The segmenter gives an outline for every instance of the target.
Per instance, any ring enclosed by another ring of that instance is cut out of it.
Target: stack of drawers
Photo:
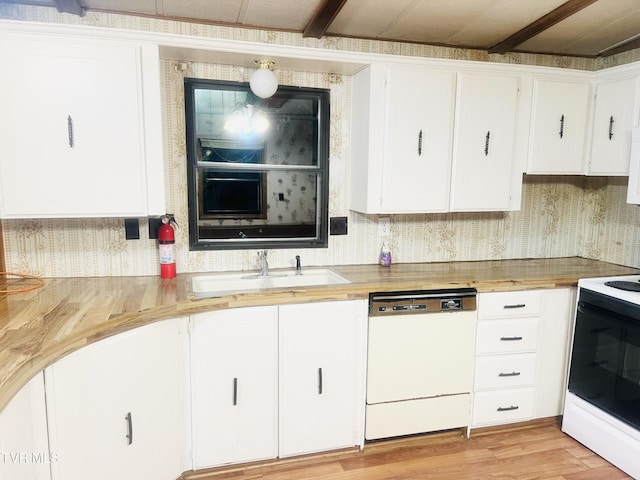
[[[476,352],[472,427],[478,427],[528,420],[534,418],[536,373],[536,351],[538,339],[541,305],[541,291],[518,291],[479,294],[478,320],[476,338]]]

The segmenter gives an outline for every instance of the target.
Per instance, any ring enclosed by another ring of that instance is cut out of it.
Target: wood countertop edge
[[[391,279],[368,281],[359,281],[349,273],[354,268],[327,267],[354,281],[349,284],[293,288],[285,288],[206,298],[196,299],[184,287],[195,274],[184,274],[181,279],[170,280],[179,292],[175,301],[113,316],[100,324],[82,328],[46,345],[35,353],[13,363],[9,372],[0,372],[0,412],[5,407],[17,392],[37,374],[52,363],[77,350],[96,341],[142,326],[163,320],[218,310],[263,305],[275,305],[308,302],[367,299],[370,292],[472,287],[480,293],[529,289],[546,289],[576,287],[579,276],[563,274],[541,278],[526,277],[514,279],[494,278],[478,281],[445,281],[436,279],[406,280]],[[637,269],[609,264],[612,271],[619,271],[621,276],[640,273]],[[450,276],[458,278],[466,273],[462,271]]]

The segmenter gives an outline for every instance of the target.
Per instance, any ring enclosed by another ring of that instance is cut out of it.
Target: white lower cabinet
[[[472,423],[473,428],[561,415],[564,395],[570,328],[575,296],[575,288],[486,293],[479,294],[478,323],[476,341],[476,353]]]
[[[533,418],[534,387],[491,391],[477,393],[474,400],[473,415],[474,419],[473,422],[474,426],[501,424],[526,420]]]
[[[51,454],[48,447],[44,383],[43,374],[40,373],[21,389],[4,409],[0,413],[0,480],[50,480],[50,464],[59,460],[57,453]]]
[[[191,336],[193,461],[195,470],[229,463],[245,462],[276,457],[277,451],[277,323],[278,306],[268,306],[224,310],[193,315]]]
[[[476,356],[472,421],[473,427],[529,420],[533,417],[536,353],[541,296],[541,291],[523,291],[480,294],[478,300],[478,321],[476,341]]]
[[[175,479],[186,469],[183,457],[186,420],[186,411],[184,397],[186,378],[186,319],[172,319],[151,324],[99,341],[69,355],[46,369],[45,374],[48,423],[51,454],[56,455],[57,461],[51,464],[52,478],[56,480],[100,480]]]
[[[275,306],[241,308],[193,315],[191,336],[193,460],[194,469],[342,448],[363,444],[364,380],[364,349],[366,334],[367,300],[355,300]]]
[[[279,313],[279,452],[280,457],[354,446],[361,442],[360,437],[363,410],[364,332],[366,317],[366,305],[359,301],[340,301],[315,304],[303,304],[280,306]]]
[[[544,290],[541,308],[540,338],[538,343],[537,352],[536,397],[534,412],[535,418],[542,418],[561,415],[563,411],[569,363],[573,320],[575,313],[577,287]]]

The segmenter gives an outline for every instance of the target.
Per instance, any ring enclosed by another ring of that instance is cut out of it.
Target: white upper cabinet
[[[455,211],[510,210],[512,191],[512,170],[515,166],[514,157],[514,146],[516,135],[518,95],[518,77],[462,73],[458,75],[455,117],[455,125],[450,210]],[[521,183],[521,171],[516,181]],[[520,189],[517,189],[519,206]]]
[[[640,78],[637,74],[630,78],[603,79],[596,84],[596,91],[590,157],[587,174],[595,175],[624,176],[629,175],[629,164],[631,140],[631,129],[637,125],[639,106],[638,83]]]
[[[154,46],[116,41],[102,41],[85,38],[4,34],[0,36],[0,57],[5,65],[11,65],[12,75],[6,76],[0,94],[0,103],[3,107],[0,113],[0,150],[1,214],[4,218],[144,216],[164,212],[164,183],[159,86],[158,49]]]
[[[510,210],[519,208],[522,167],[518,170],[514,151],[519,115],[519,77],[499,73],[487,74],[483,71],[458,73],[454,67],[373,64],[353,76],[352,123],[352,171],[351,210],[370,214]]]
[[[532,113],[527,172],[533,174],[583,174],[585,170],[585,146],[589,115],[591,88],[588,78],[577,77],[573,78],[564,77],[558,78],[534,78]]]
[[[415,66],[391,66],[374,64],[353,76],[352,123],[352,170],[351,209],[365,213],[388,213],[443,212],[448,210],[451,149],[453,118],[455,75],[453,71]]]

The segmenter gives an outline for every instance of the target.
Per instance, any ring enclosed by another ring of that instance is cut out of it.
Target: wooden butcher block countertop
[[[132,277],[53,278],[44,280],[44,286],[34,291],[12,294],[0,294],[0,411],[17,391],[41,370],[66,354],[102,338],[159,320],[173,318],[199,312],[247,306],[367,298],[369,292],[468,287],[474,287],[481,292],[576,286],[578,278],[639,274],[640,270],[571,256],[566,258],[408,264],[395,264],[388,268],[372,265],[337,266],[330,268],[350,280],[351,284],[274,289],[211,298],[195,299],[190,290],[191,278],[199,274],[180,274],[176,279],[161,279],[155,276]]]

